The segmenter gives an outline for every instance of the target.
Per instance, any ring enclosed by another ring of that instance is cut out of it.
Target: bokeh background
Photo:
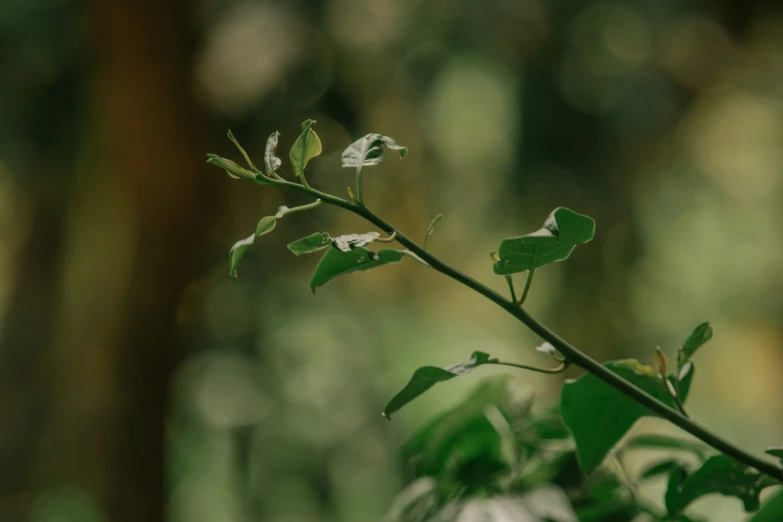
[[[535,230],[555,206],[567,206],[597,219],[597,237],[566,262],[538,270],[528,306],[535,315],[595,358],[650,357],[656,344],[671,354],[697,323],[709,319],[717,332],[715,340],[699,354],[690,408],[694,417],[754,452],[783,440],[783,71],[783,12],[778,1],[688,0],[575,1],[561,0],[298,0],[3,0],[0,14],[0,520],[42,522],[170,521],[179,522],[364,522],[380,520],[405,481],[396,448],[425,418],[455,403],[480,379],[474,376],[436,388],[387,423],[379,411],[417,366],[465,360],[476,349],[519,362],[548,362],[533,350],[538,340],[488,301],[411,261],[332,282],[313,296],[307,286],[316,258],[291,256],[284,245],[315,230],[339,234],[372,230],[352,216],[327,207],[287,217],[246,255],[236,281],[227,276],[227,249],[280,205],[307,202],[300,197],[230,179],[204,162],[207,151],[240,159],[224,134],[229,127],[252,155],[261,159],[266,136],[280,129],[284,159],[303,119],[315,118],[325,151],[308,168],[312,185],[343,196],[354,174],[340,168],[339,154],[352,140],[370,131],[392,136],[411,150],[403,161],[393,157],[366,172],[367,204],[410,236],[421,237],[434,214],[444,214],[429,247],[452,264],[505,293],[505,281],[493,275],[488,254],[502,238]],[[561,378],[515,374],[518,387],[546,404],[556,401]],[[695,505],[713,520],[742,520],[739,502],[712,497]],[[645,429],[669,429],[650,419]]]

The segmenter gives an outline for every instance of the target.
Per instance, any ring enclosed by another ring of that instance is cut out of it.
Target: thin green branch
[[[567,361],[580,367],[652,411],[717,450],[779,481],[783,481],[783,469],[774,464],[751,455],[708,429],[691,420],[687,417],[611,371],[560,337],[530,315],[513,301],[507,299],[488,287],[449,265],[425,250],[391,225],[362,205],[342,199],[296,183],[265,178],[254,181],[259,184],[269,184],[289,188],[315,196],[327,203],[346,209],[363,218],[388,234],[397,233],[396,240],[434,269],[482,295],[502,308],[555,348],[566,357]]]
[[[554,368],[543,368],[530,366],[526,365],[495,360],[490,360],[485,364],[491,364],[507,366],[539,373],[550,374],[557,374],[562,373],[568,369],[569,363],[565,361],[556,367]]]
[[[512,276],[508,275],[509,276],[505,276],[510,292],[512,302],[517,302],[517,299],[513,282]]]
[[[389,237],[385,238],[379,238],[375,239],[375,241],[383,243],[391,243],[395,241],[397,233],[395,230]]]
[[[535,271],[535,266],[528,271],[526,282],[524,289],[521,297],[518,303],[519,306],[522,306],[526,300],[530,289]]]

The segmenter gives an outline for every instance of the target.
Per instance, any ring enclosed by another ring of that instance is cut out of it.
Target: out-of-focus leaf
[[[322,150],[322,144],[317,134],[310,128],[317,122],[314,120],[306,120],[302,125],[302,132],[292,146],[290,150],[289,156],[295,175],[304,181],[304,171],[307,164],[311,159],[321,154]]]
[[[275,177],[275,172],[282,164],[282,160],[276,156],[276,149],[278,145],[280,132],[274,131],[268,138],[265,148],[264,161],[266,172],[269,177]]]
[[[439,214],[434,217],[429,226],[425,234],[423,242],[423,248],[426,252],[427,246],[427,242],[429,237],[433,232],[435,228],[439,221],[443,219],[443,214]]]
[[[359,247],[346,252],[333,248],[327,249],[316,268],[310,283],[310,287],[313,293],[320,287],[324,285],[336,277],[358,271],[364,271],[392,263],[398,263],[406,256],[403,252],[392,249],[382,249],[376,253],[364,248]]]
[[[498,496],[486,499],[472,499],[464,503],[455,521],[457,522],[541,522],[520,499],[506,496]]]
[[[570,501],[562,489],[555,486],[543,486],[534,489],[522,496],[521,501],[535,516],[542,520],[546,520],[556,522],[577,522],[577,518]]]
[[[714,493],[737,497],[742,501],[746,511],[754,511],[758,509],[760,504],[760,493],[764,488],[774,484],[770,479],[748,466],[725,455],[716,455],[707,460],[702,466],[691,475],[687,475],[681,468],[672,472],[665,497],[666,508],[670,516],[675,516],[679,514],[691,503],[702,496]]]
[[[438,383],[449,380],[457,376],[466,374],[477,367],[488,363],[491,359],[489,354],[477,351],[473,353],[471,359],[465,362],[452,364],[444,368],[429,366],[422,367],[416,370],[406,386],[392,398],[386,406],[383,413],[387,418],[391,415]]]
[[[433,418],[411,436],[401,448],[401,455],[405,458],[412,458],[428,451],[432,452],[444,440],[456,433],[464,431],[464,426],[468,419],[483,415],[489,405],[503,409],[508,399],[506,387],[507,376],[496,376],[492,378],[483,380],[459,405]]]
[[[760,510],[750,519],[746,522],[778,522],[783,521],[783,489],[762,505]]]
[[[380,234],[376,232],[370,232],[362,234],[351,234],[339,236],[332,240],[333,245],[338,249],[344,252],[348,252],[357,247],[362,247],[371,243],[380,237]]]
[[[612,448],[628,431],[639,418],[646,416],[656,416],[651,410],[628,397],[591,374],[586,374],[575,380],[566,382],[563,386],[561,394],[561,410],[564,420],[574,436],[581,467],[587,473],[594,471]],[[670,395],[661,380],[657,378],[654,369],[635,360],[625,360],[606,364],[606,368],[670,406],[674,406]]]
[[[288,249],[297,256],[314,252],[330,246],[332,244],[332,240],[328,233],[314,233],[292,242],[287,245]]]
[[[668,459],[653,464],[645,468],[640,474],[640,479],[649,479],[661,475],[665,475],[669,476],[673,470],[682,466],[682,462],[672,459]]]
[[[391,149],[399,151],[401,158],[407,154],[407,148],[398,144],[392,138],[375,133],[371,133],[357,140],[347,147],[342,154],[342,166],[345,168],[355,168],[360,170],[365,166],[371,166],[379,164],[384,160],[384,155],[383,144]]]
[[[436,481],[428,477],[424,477],[416,480],[407,486],[394,500],[390,508],[386,520],[390,522],[418,522],[427,521],[437,513],[438,509],[438,502],[437,485]]]
[[[595,229],[595,222],[592,218],[582,215],[563,207],[559,207],[548,216],[542,228],[535,232],[526,235],[504,239],[501,243],[498,253],[500,258],[494,264],[494,273],[501,275],[508,275],[536,268],[550,263],[567,259],[576,245],[590,241],[593,237]]]
[[[713,331],[712,326],[707,321],[697,326],[689,336],[680,349],[678,355],[678,365],[681,367],[694,355],[696,351],[713,337]]]
[[[691,452],[697,455],[701,455],[707,450],[706,446],[697,441],[692,441],[666,435],[658,434],[644,434],[633,437],[624,444],[626,448],[658,449],[677,450]]]

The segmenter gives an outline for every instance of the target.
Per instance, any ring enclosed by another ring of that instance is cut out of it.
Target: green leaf
[[[360,171],[364,166],[371,166],[379,164],[384,160],[384,155],[383,144],[391,149],[399,151],[401,158],[407,154],[407,148],[398,144],[392,138],[375,133],[371,133],[357,140],[347,147],[342,154],[342,166],[345,168],[355,168]]]
[[[313,204],[290,208],[286,206],[280,206],[274,216],[264,216],[257,224],[254,234],[234,244],[229,252],[229,275],[236,278],[237,274],[236,268],[247,250],[254,242],[256,238],[261,236],[270,232],[275,228],[277,221],[289,213],[298,211],[313,207]]]
[[[665,460],[653,464],[644,469],[640,474],[640,479],[649,479],[661,475],[665,475],[669,476],[673,470],[682,466],[681,462],[673,459]]]
[[[388,418],[394,413],[438,383],[449,380],[457,376],[466,374],[475,368],[488,363],[492,360],[488,354],[478,351],[473,353],[471,359],[465,362],[453,364],[444,368],[429,366],[422,367],[416,370],[406,386],[390,400],[383,411],[383,415]]]
[[[688,360],[680,369],[678,373],[679,381],[679,396],[681,401],[685,403],[689,393],[695,370],[695,368],[692,362]],[[676,381],[675,376],[671,375],[667,377],[676,390]]]
[[[275,172],[282,164],[282,160],[276,156],[276,149],[278,145],[280,132],[276,131],[269,136],[266,144],[264,157],[264,161],[266,172],[269,177],[275,177]]]
[[[593,237],[595,228],[595,222],[592,218],[582,215],[563,207],[559,207],[548,216],[542,228],[535,232],[526,235],[504,239],[501,243],[499,250],[499,258],[494,265],[494,273],[501,275],[508,275],[533,269],[550,263],[567,259],[576,245],[590,241]]]
[[[229,252],[229,275],[236,278],[237,274],[236,268],[247,250],[254,242],[256,236],[255,233],[246,238],[236,242],[231,248]]]
[[[783,489],[774,496],[763,504],[758,512],[750,519],[746,522],[780,522],[783,518]]]
[[[314,120],[306,120],[302,125],[302,132],[291,148],[289,155],[295,175],[304,181],[304,171],[307,164],[311,159],[321,154],[322,150],[322,145],[318,136],[310,127],[317,122]]]
[[[273,216],[266,216],[261,218],[258,223],[255,232],[256,237],[263,235],[272,231],[275,227],[278,219],[279,219],[277,215]]]
[[[765,450],[765,453],[770,455],[779,459],[781,467],[782,465],[783,467],[783,447],[773,447]]]
[[[391,263],[398,263],[406,256],[403,252],[392,249],[382,249],[376,253],[364,248],[360,247],[346,252],[333,248],[329,248],[319,262],[311,280],[310,287],[313,293],[320,287],[324,285],[336,277],[358,271],[364,271]]]
[[[297,256],[314,252],[330,246],[332,242],[332,240],[328,233],[314,233],[290,243],[287,246],[289,250]]]
[[[610,450],[628,431],[639,418],[646,416],[656,416],[653,412],[591,374],[586,374],[575,380],[566,382],[563,386],[561,396],[561,410],[564,421],[571,431],[575,439],[580,465],[585,472],[590,473],[598,467]],[[625,360],[605,364],[606,368],[673,408],[673,400],[661,380],[657,378],[653,369],[635,360]]]
[[[333,244],[339,251],[348,252],[356,248],[365,246],[371,243],[380,237],[380,234],[376,232],[371,232],[363,234],[351,234],[339,236],[333,239]]]
[[[783,447],[773,447],[765,450],[765,453],[777,458],[783,459]]]
[[[426,252],[427,244],[427,240],[434,230],[436,226],[443,218],[443,214],[439,214],[434,217],[429,226],[425,234],[423,242],[423,248]]]
[[[207,163],[217,166],[220,168],[224,169],[229,176],[236,179],[256,180],[256,175],[252,172],[239,166],[239,165],[232,161],[213,154],[207,154],[208,159]]]
[[[754,511],[758,509],[760,504],[760,493],[764,488],[773,484],[770,479],[753,469],[725,455],[716,455],[707,460],[699,469],[692,474],[687,476],[681,471],[675,471],[670,478],[669,484],[665,498],[666,507],[670,516],[675,516],[679,514],[691,503],[702,496],[714,493],[737,497],[742,501],[746,511]]]
[[[638,449],[657,449],[678,450],[691,452],[697,455],[703,455],[707,449],[702,443],[695,441],[691,441],[660,434],[643,434],[632,438],[625,443],[625,448]]]
[[[678,365],[681,367],[694,355],[696,351],[713,337],[713,329],[709,322],[704,322],[696,327],[687,339],[679,351],[678,356]]]

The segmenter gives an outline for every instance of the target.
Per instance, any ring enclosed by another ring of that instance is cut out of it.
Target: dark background
[[[657,344],[670,354],[696,324],[709,318],[717,333],[710,350],[700,351],[690,413],[753,452],[783,439],[783,233],[783,10],[774,1],[368,0],[294,1],[144,0],[4,0],[0,9],[0,521],[153,521],[242,522],[378,521],[405,480],[395,449],[428,416],[454,403],[477,379],[435,389],[387,423],[379,415],[384,403],[418,365],[458,362],[477,349],[520,362],[540,362],[535,338],[484,299],[410,261],[335,281],[312,296],[306,286],[316,259],[291,257],[284,245],[315,230],[339,234],[371,230],[351,216],[330,207],[288,217],[249,251],[235,281],[227,276],[227,250],[279,205],[305,202],[299,196],[230,179],[204,162],[207,151],[240,159],[224,134],[229,127],[259,163],[268,134],[279,129],[284,159],[302,120],[314,118],[325,152],[308,167],[311,184],[342,196],[354,175],[340,168],[339,154],[352,140],[370,131],[390,135],[411,149],[408,157],[366,170],[367,204],[410,236],[421,238],[434,214],[446,214],[430,243],[434,253],[502,292],[506,282],[492,273],[488,255],[503,237],[534,231],[553,208],[562,204],[597,219],[597,238],[567,261],[538,271],[528,308],[573,343],[600,360],[629,356],[648,358]],[[557,397],[559,378],[517,374],[518,388],[551,403]],[[739,506],[713,497],[696,505],[713,520],[739,520]]]

